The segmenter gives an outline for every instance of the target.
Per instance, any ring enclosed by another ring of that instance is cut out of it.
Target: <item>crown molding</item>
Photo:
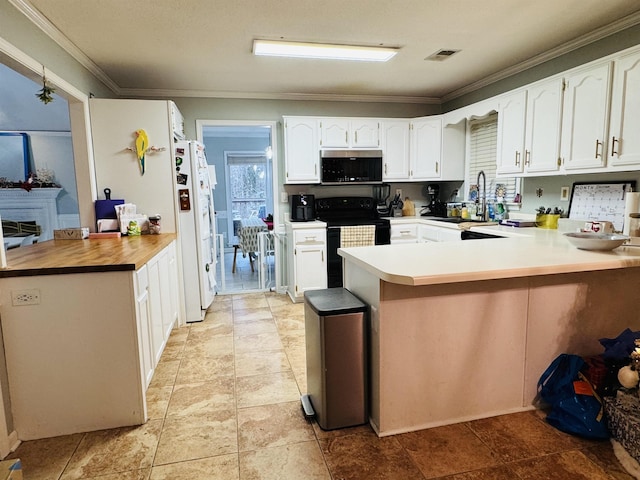
[[[575,39],[560,46],[512,66],[449,93],[445,95],[441,98],[441,102],[444,103],[487,86],[541,64],[559,57],[599,40],[633,26],[640,24],[640,12],[636,12],[623,18]]]
[[[45,17],[27,0],[8,0],[8,1],[48,36],[83,66],[100,81],[117,95],[120,95],[120,87],[97,65],[67,37]]]
[[[122,97],[160,97],[164,98],[183,97],[208,98],[248,99],[271,100],[288,100],[321,101],[354,102],[388,103],[441,104],[440,99],[435,97],[405,96],[352,95],[326,94],[286,93],[269,93],[237,92],[194,90],[154,89],[128,89],[124,88],[119,90]]]

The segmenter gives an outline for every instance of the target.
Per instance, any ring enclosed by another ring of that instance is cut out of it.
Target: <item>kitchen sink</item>
[[[461,217],[439,217],[425,216],[424,219],[428,220],[448,223],[452,223],[456,224],[470,222],[483,223],[487,222],[480,220],[462,219]]]

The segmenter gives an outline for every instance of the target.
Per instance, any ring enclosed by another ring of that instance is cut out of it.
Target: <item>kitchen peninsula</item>
[[[92,240],[51,240],[7,252],[8,268],[0,269],[0,310],[14,426],[20,441],[144,423],[147,419],[146,390],[170,332],[179,317],[178,279],[176,259],[176,234],[164,234]]]
[[[598,338],[616,336],[627,327],[636,330],[640,327],[637,298],[640,281],[640,247],[623,247],[604,252],[577,250],[557,230],[518,229],[517,237],[456,242],[400,244],[340,249],[345,265],[345,286],[371,306],[370,324],[371,328],[371,425],[382,436],[530,409],[536,396],[536,381],[554,357],[563,352],[585,355],[602,353]],[[475,227],[478,231],[508,235],[516,230],[504,227]]]

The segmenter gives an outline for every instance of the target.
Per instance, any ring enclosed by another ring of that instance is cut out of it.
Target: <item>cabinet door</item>
[[[409,223],[400,223],[398,224],[392,224],[390,228],[390,243],[393,244],[414,243],[418,243],[418,225]]]
[[[147,267],[143,265],[136,273],[136,310],[138,325],[140,354],[140,358],[143,375],[143,389],[147,388],[153,376],[155,363],[152,346],[151,329],[150,320],[151,322],[151,315],[148,291],[148,276]]]
[[[503,97],[499,102],[498,115],[497,150],[497,163],[496,174],[509,174],[520,173],[523,171],[524,161],[523,157],[524,151],[524,138],[526,114],[526,104],[527,92],[523,90]]]
[[[562,129],[562,155],[564,168],[568,170],[603,167],[605,165],[606,149],[605,141],[607,133],[611,65],[610,62],[575,73],[565,78],[566,86],[564,101]]]
[[[149,298],[151,319],[149,323],[151,331],[150,332],[152,351],[155,366],[159,361],[165,344],[164,333],[162,305],[161,283],[158,255],[150,260],[147,264],[149,283]]]
[[[174,321],[171,298],[174,292],[171,289],[170,259],[166,248],[160,255],[158,262],[158,267],[160,291],[162,318],[163,340],[163,344],[165,344],[170,335],[172,329],[174,325]]]
[[[433,119],[426,119],[412,122],[410,132],[411,145],[410,152],[410,179],[415,180],[436,179],[440,177],[440,166],[442,147],[442,121],[440,117]]]
[[[382,125],[382,142],[384,166],[383,175],[383,180],[409,180],[409,120],[399,120],[397,121],[384,121]]]
[[[285,119],[284,139],[285,143],[285,165],[286,183],[319,183],[319,146],[317,128],[317,122],[315,118],[295,118],[291,117]]]
[[[552,172],[560,169],[560,142],[562,111],[562,105],[563,83],[561,79],[557,79],[528,88],[528,99],[526,113],[525,158],[525,172]]]
[[[609,164],[613,166],[640,166],[640,53],[636,52],[625,56],[615,61],[611,107],[611,117],[608,148]]]
[[[351,146],[355,148],[379,148],[380,144],[380,140],[379,129],[380,123],[378,120],[366,119],[352,119],[350,125]]]
[[[324,118],[319,121],[320,139],[320,144],[321,148],[348,148],[350,143],[349,134],[349,120],[346,118]]]
[[[326,230],[304,230],[294,232],[294,269],[295,295],[300,296],[307,290],[327,288],[326,242]]]

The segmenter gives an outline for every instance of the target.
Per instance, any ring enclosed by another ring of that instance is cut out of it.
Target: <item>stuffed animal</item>
[[[622,386],[628,389],[636,388],[640,382],[640,376],[639,372],[640,368],[640,340],[636,340],[635,343],[636,347],[630,354],[631,361],[630,365],[625,366],[620,369],[617,376],[619,381]]]

